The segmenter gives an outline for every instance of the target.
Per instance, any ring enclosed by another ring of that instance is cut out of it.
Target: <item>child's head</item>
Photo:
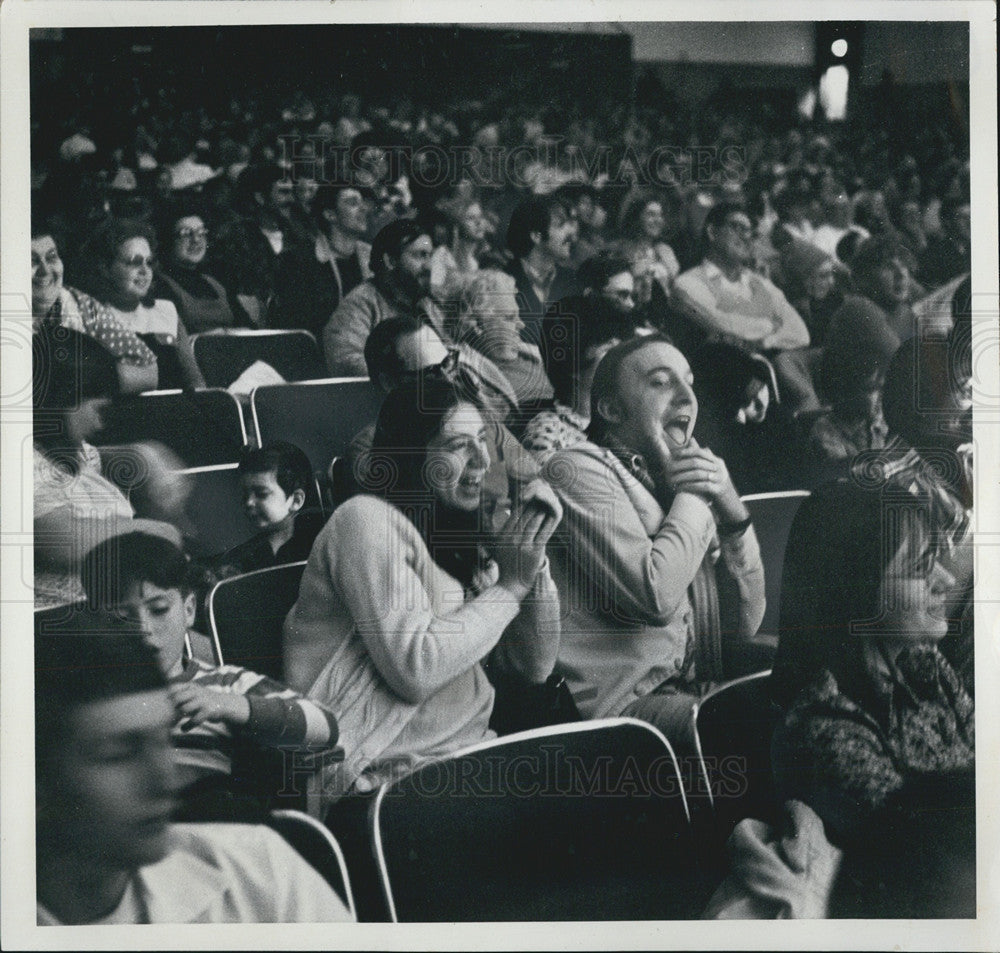
[[[259,448],[246,451],[240,463],[239,473],[244,505],[248,517],[264,534],[288,528],[305,503],[307,486],[312,478],[312,469],[308,458],[300,448],[283,441],[276,441]]]
[[[92,549],[85,559],[81,571],[83,585],[89,606],[118,614],[141,628],[158,653],[162,669],[169,674],[182,658],[187,631],[194,623],[196,604],[194,577],[196,571],[182,550],[166,538],[143,532],[132,532],[109,538]]]

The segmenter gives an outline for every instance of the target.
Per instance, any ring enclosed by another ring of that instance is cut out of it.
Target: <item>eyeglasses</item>
[[[753,228],[751,224],[747,222],[734,221],[730,220],[725,223],[728,228],[736,234],[749,236],[753,234]]]
[[[208,237],[209,233],[208,228],[194,228],[186,227],[177,230],[176,234],[178,238],[186,240],[199,239],[204,239]]]
[[[635,296],[633,291],[623,290],[613,290],[605,291],[604,294],[609,297],[613,297],[623,301],[633,300]]]
[[[153,256],[148,257],[137,255],[129,259],[117,259],[120,263],[129,268],[134,269],[138,269],[145,266],[151,269],[155,267],[157,263],[157,259]]]

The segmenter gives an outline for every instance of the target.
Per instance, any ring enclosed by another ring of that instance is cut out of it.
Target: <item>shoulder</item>
[[[620,473],[625,470],[612,451],[587,440],[559,450],[547,459],[543,468],[543,476],[557,489],[567,489],[584,484],[590,486],[609,485],[620,483]]]
[[[333,541],[337,549],[348,545],[354,553],[375,543],[384,543],[387,529],[394,535],[416,535],[416,529],[400,510],[380,497],[369,494],[357,494],[338,506],[321,532],[321,536]]]
[[[279,878],[288,878],[299,864],[306,865],[305,861],[278,833],[266,826],[235,823],[173,824],[170,830],[172,850],[167,859],[175,862],[187,859],[198,861],[235,880],[245,887],[248,883],[259,882],[276,883]]]
[[[709,276],[707,271],[705,261],[700,263],[680,273],[675,280],[674,287],[680,290],[693,287],[704,286],[708,281]]]

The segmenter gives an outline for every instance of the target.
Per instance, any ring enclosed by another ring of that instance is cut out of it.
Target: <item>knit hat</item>
[[[809,242],[803,240],[795,239],[783,248],[781,254],[781,268],[788,286],[803,288],[811,275],[822,265],[831,259],[829,255],[821,249]]]

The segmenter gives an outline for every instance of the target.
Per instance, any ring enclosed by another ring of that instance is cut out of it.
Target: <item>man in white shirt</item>
[[[274,832],[265,827],[231,824],[174,824],[170,821],[177,782],[169,735],[176,715],[153,649],[120,618],[105,613],[76,611],[48,631],[35,633],[37,889],[38,925],[210,922],[328,922],[354,919],[322,876]]]
[[[811,367],[816,361],[805,322],[774,284],[747,266],[752,254],[753,225],[743,206],[733,202],[720,202],[710,210],[704,224],[707,252],[702,263],[678,276],[673,287],[675,304],[710,337],[745,347],[770,356],[783,388],[783,395],[796,411],[820,406],[812,383]]]

